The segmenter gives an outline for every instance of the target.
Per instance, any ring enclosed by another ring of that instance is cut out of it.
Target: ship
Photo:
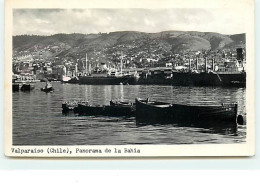
[[[181,86],[211,86],[242,87],[246,87],[246,78],[245,63],[243,60],[242,48],[237,48],[237,58],[233,61],[226,60],[221,63],[215,64],[215,58],[211,59],[211,66],[209,69],[208,64],[207,57],[205,57],[204,71],[198,71],[198,57],[196,60],[196,69],[194,70],[191,69],[191,61],[189,61],[189,67],[188,71],[179,71],[175,70],[172,74],[172,85]]]
[[[86,55],[86,71],[84,76],[79,77],[79,84],[94,85],[133,85],[137,84],[138,78],[138,76],[133,74],[124,74],[122,68],[123,64],[122,63],[122,58],[121,61],[121,69],[120,71],[114,68],[95,68],[93,69],[92,70],[90,62],[89,64],[87,58],[87,53]]]
[[[145,68],[140,70],[140,69],[138,70],[140,74],[140,77],[138,81],[138,85],[171,85],[172,81],[172,68],[170,67],[155,67],[153,68]]]
[[[96,85],[134,85],[137,83],[138,79],[139,78],[133,75],[128,75],[118,74],[114,72],[106,71],[105,71],[101,73],[94,73],[90,75],[80,77],[79,80],[79,84]]]

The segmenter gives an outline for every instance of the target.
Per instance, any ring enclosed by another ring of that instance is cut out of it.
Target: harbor
[[[25,70],[15,69],[18,71],[13,76],[13,84],[22,83],[32,83],[38,81],[45,81],[42,79],[46,79],[49,81],[60,81],[63,83],[82,84],[89,85],[162,85],[187,86],[207,86],[246,87],[246,69],[245,71],[246,62],[244,58],[245,53],[242,48],[236,48],[236,56],[231,58],[232,61],[224,55],[216,61],[216,56],[209,59],[206,54],[200,56],[200,52],[197,52],[196,58],[184,55],[185,59],[180,64],[175,61],[169,62],[165,64],[167,66],[140,68],[123,68],[123,57],[120,55],[120,67],[111,67],[104,63],[95,62],[95,67],[93,67],[93,60],[92,62],[88,60],[88,55],[85,56],[85,63],[81,63],[81,69],[78,69],[79,62],[77,61],[74,66],[69,68],[65,65],[61,65],[60,70],[56,70],[57,74],[53,73],[53,69],[49,69],[52,73],[48,75],[45,73],[47,72],[39,73],[40,69],[35,72],[34,68],[30,67],[32,64]],[[31,69],[28,74],[23,72]],[[47,76],[55,76],[57,78],[51,78]],[[212,55],[216,55],[215,51]],[[57,65],[52,68],[57,68]]]
[[[230,34],[214,31],[199,30],[195,31],[178,31],[175,27],[171,27],[168,31],[163,27],[158,30],[153,29],[148,32],[141,28],[133,31],[127,27],[119,29],[115,23],[109,24],[118,28],[112,31],[107,27],[101,30],[93,29],[94,33],[86,31],[84,26],[84,31],[77,33],[80,23],[70,26],[76,29],[71,33],[68,28],[50,33],[32,35],[27,33],[12,35],[12,129],[13,145],[147,145],[214,144],[229,144],[246,143],[247,137],[247,127],[252,114],[247,114],[246,98],[251,82],[249,69],[253,62],[249,56],[252,51],[247,51],[246,40],[247,33],[234,31]],[[112,12],[101,10],[93,10],[102,12],[110,18]],[[156,11],[143,9],[142,11],[151,13],[155,15]],[[41,15],[49,15],[44,9]],[[133,18],[137,10],[131,10]],[[54,23],[62,26],[59,21]],[[87,12],[92,10],[81,10]],[[164,22],[160,20],[157,24]],[[29,12],[34,10],[25,10]]]
[[[230,143],[245,142],[246,134],[246,109],[245,105],[246,83],[246,62],[244,58],[245,52],[244,48],[237,48],[230,58],[226,56],[225,51],[213,52],[196,52],[191,55],[183,54],[181,61],[169,59],[171,61],[159,66],[152,64],[146,67],[134,68],[127,68],[124,62],[121,51],[118,56],[118,62],[114,65],[110,62],[93,62],[91,57],[86,53],[84,58],[68,65],[58,57],[53,61],[59,61],[59,65],[52,64],[52,67],[41,67],[29,62],[26,68],[16,67],[13,75],[14,133],[14,145],[21,145],[36,142],[29,136],[38,137],[36,144],[44,145],[90,144],[97,145],[106,144],[106,140],[111,144],[188,144],[211,143]],[[23,135],[21,131],[23,127],[28,129],[28,135]],[[182,136],[186,131],[190,136]],[[132,138],[135,134],[142,138]],[[96,135],[89,132],[101,132]],[[34,117],[27,113],[33,112]],[[142,131],[147,134],[139,135]],[[39,127],[43,132],[39,133]],[[201,141],[199,137],[205,137]],[[106,138],[100,137],[102,134]],[[183,139],[178,140],[178,136]],[[55,138],[50,137],[54,134]],[[35,126],[36,130],[30,124]]]
[[[54,93],[44,93],[39,89],[46,84],[43,82],[36,82],[34,91],[26,92],[19,91],[13,93],[13,111],[13,141],[14,145],[68,145],[72,144],[76,145],[129,144],[179,144],[222,143],[241,143],[245,142],[246,136],[246,100],[245,95],[246,89],[234,87],[230,88],[222,87],[198,87],[180,86],[158,85],[154,86],[148,85],[90,85],[64,84],[57,82],[52,83],[54,89]],[[133,102],[137,96],[143,99],[150,97],[151,101],[154,100],[171,103],[190,105],[202,105],[209,106],[213,104],[220,105],[224,102],[238,102],[238,106],[237,115],[243,115],[245,123],[241,125],[222,126],[217,124],[213,126],[203,127],[173,123],[169,124],[137,124],[135,117],[113,116],[106,116],[102,115],[96,116],[90,115],[62,114],[62,103],[66,101],[88,100],[89,105],[104,105],[109,106],[111,100],[117,100],[121,102]]]

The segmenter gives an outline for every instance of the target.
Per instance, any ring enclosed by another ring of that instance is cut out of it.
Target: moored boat
[[[129,117],[134,116],[135,116],[135,107],[133,104],[124,102],[125,103],[120,102],[110,101],[110,105],[91,105],[88,103],[78,103],[77,110],[80,115],[99,116],[122,117],[121,116]],[[75,107],[74,109],[76,109]]]
[[[78,111],[79,115],[94,116],[99,116],[104,115],[104,106],[100,105],[91,105],[87,103],[88,104],[82,103],[78,103]]]
[[[23,84],[21,87],[21,91],[30,91],[34,89],[36,87],[34,85],[30,84]]]
[[[111,116],[135,116],[135,111],[136,111],[135,107],[135,103],[134,103],[127,101],[123,101],[111,100],[110,102],[110,106],[105,106],[105,110],[104,110],[106,115]]]
[[[66,114],[67,113],[71,112],[78,113],[78,104],[80,103],[86,105],[88,104],[88,102],[83,100],[76,100],[72,101],[66,101],[62,103],[62,112]]]
[[[117,117],[117,116],[121,117],[122,116],[131,117],[135,115],[135,108],[131,106],[113,106],[109,105],[111,106],[104,106],[103,114],[104,116]]]
[[[135,106],[135,103],[127,101],[123,101],[111,100],[110,103],[111,106]]]
[[[154,124],[154,123],[165,124],[167,123],[189,125],[205,125],[214,124],[218,125],[229,124],[236,124],[237,114],[237,104],[227,104],[207,106],[199,105],[185,105],[175,104],[160,102],[145,100],[136,99],[136,118],[137,122],[149,123]]]
[[[146,123],[168,123],[170,117],[171,111],[171,104],[169,103],[159,102],[155,101],[151,102],[149,99],[143,100],[137,98],[135,101],[136,105],[136,120],[137,122]]]

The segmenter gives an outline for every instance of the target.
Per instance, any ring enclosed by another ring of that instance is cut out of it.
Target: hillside
[[[72,56],[70,57],[84,56],[86,52],[101,51],[107,53],[122,51],[133,54],[135,52],[158,53],[156,54],[171,52],[176,53],[190,51],[210,50],[231,49],[235,49],[238,47],[245,47],[245,34],[227,35],[209,32],[198,32],[192,31],[188,32],[182,31],[167,31],[156,33],[149,33],[130,31],[124,31],[118,32],[92,34],[59,34],[48,36],[25,35],[13,36],[13,49],[17,56],[23,55],[25,51],[34,52],[36,56],[39,50],[44,57],[47,52],[49,57],[53,57],[57,56],[62,57]]]

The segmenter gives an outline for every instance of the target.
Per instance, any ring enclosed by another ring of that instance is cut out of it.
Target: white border
[[[103,0],[93,1],[73,0],[75,1],[63,0],[56,1],[46,0],[40,0],[36,1],[30,0],[7,0],[5,4],[5,82],[4,86],[5,98],[4,102],[5,108],[5,155],[9,156],[36,157],[143,157],[172,156],[250,156],[254,155],[255,147],[255,98],[254,90],[255,88],[255,74],[254,70],[255,65],[254,60],[254,4],[253,0],[226,0],[218,1],[200,0],[196,1],[188,0],[184,1],[180,0],[167,0],[159,2],[155,0],[146,1],[131,0],[133,1],[119,0],[107,1]],[[246,99],[247,115],[247,139],[245,144],[217,144],[183,145],[133,145],[99,146],[38,146],[12,146],[12,96],[11,86],[12,50],[12,8],[232,8],[230,7],[240,9],[247,12],[246,38],[247,52],[247,66],[247,95]],[[103,152],[107,148],[113,149],[114,148],[134,148],[139,149],[142,153],[121,153],[120,155],[113,153],[91,154],[75,154],[76,148],[91,149],[100,148]],[[44,149],[44,154],[22,154],[12,153],[11,148],[30,149]],[[64,149],[66,151],[72,151],[72,153],[48,153],[48,148]]]

